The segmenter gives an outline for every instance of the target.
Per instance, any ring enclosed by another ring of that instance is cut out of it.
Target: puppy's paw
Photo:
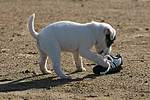
[[[49,70],[45,71],[42,71],[42,72],[44,75],[51,74],[51,71],[47,71]]]
[[[66,75],[67,76],[60,77],[63,79],[69,80],[72,79],[71,77]]]
[[[79,72],[83,72],[87,70],[83,67],[79,69],[76,70]]]

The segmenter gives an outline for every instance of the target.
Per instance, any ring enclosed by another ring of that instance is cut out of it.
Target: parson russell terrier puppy
[[[107,68],[109,65],[109,63],[105,62],[102,58],[92,52],[91,52],[90,48],[95,45],[97,53],[102,55],[103,56],[109,54],[111,50],[111,46],[116,36],[116,30],[110,25],[105,23],[101,23],[92,21],[91,23],[82,24],[74,22],[66,21],[61,21],[53,23],[46,27],[39,33],[37,33],[34,29],[34,24],[35,14],[32,14],[29,19],[28,22],[28,28],[31,36],[37,40],[36,46],[39,51],[40,55],[40,64],[39,62],[40,69],[43,74],[48,74],[52,72],[48,70],[46,66],[47,62],[47,56],[49,57],[52,62],[54,71],[63,79],[71,79],[71,77],[66,75],[62,72],[61,65],[61,51],[70,52],[72,52],[74,60],[76,65],[77,71],[86,71],[86,70],[83,66],[82,61],[82,57],[86,58],[95,62],[100,65]]]

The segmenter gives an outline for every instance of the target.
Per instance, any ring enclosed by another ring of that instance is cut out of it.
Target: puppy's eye
[[[106,34],[106,39],[105,39],[107,47],[110,47],[113,43],[116,38],[116,35],[112,41],[110,38],[110,34]]]

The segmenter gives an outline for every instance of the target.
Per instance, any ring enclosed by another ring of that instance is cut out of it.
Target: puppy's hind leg
[[[39,50],[40,56],[40,64],[39,62],[40,69],[43,74],[48,74],[52,72],[48,70],[47,69],[46,65],[47,63],[47,56],[43,51]]]
[[[66,75],[62,72],[61,65],[61,49],[59,48],[54,48],[56,49],[52,48],[54,49],[48,50],[50,52],[47,52],[47,54],[51,60],[53,64],[53,68],[56,74],[59,76],[63,79],[71,79],[71,77]]]
[[[82,71],[86,71],[87,70],[83,67],[82,58],[79,54],[78,52],[74,52],[73,55],[73,56],[76,66],[77,71],[82,72]]]

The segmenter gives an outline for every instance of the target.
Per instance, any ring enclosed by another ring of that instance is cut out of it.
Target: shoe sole
[[[103,72],[107,70],[107,68],[105,68],[100,65],[96,65],[93,69],[93,71],[96,75],[100,75],[100,72]],[[119,71],[123,69],[123,65],[120,66],[116,67],[117,68],[110,69],[110,71],[105,74],[111,74],[121,72]]]

